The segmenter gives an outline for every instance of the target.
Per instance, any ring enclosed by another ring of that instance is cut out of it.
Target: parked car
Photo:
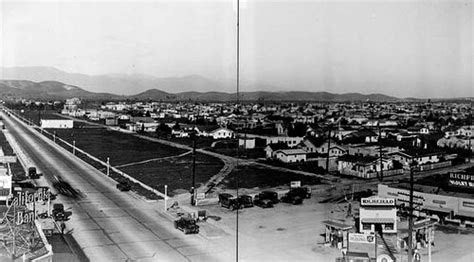
[[[252,197],[248,195],[240,195],[237,200],[241,207],[246,208],[252,207],[254,206]]]
[[[116,185],[117,189],[119,189],[121,191],[129,191],[131,190],[131,186],[128,182],[124,181],[121,182]]]
[[[180,217],[179,219],[174,221],[174,225],[176,229],[178,229],[182,231],[186,234],[195,234],[199,233],[199,227],[196,223],[196,221],[194,218],[188,217]]]
[[[282,202],[295,204],[302,204],[304,198],[310,198],[311,196],[311,189],[308,187],[298,187],[296,188],[291,188],[281,199]]]
[[[253,202],[255,206],[258,206],[262,208],[272,208],[274,206],[272,201],[269,199],[262,199],[257,195],[256,195]]]
[[[233,210],[241,208],[239,201],[232,195],[227,193],[223,193],[219,194],[219,202],[223,208],[224,207]]]
[[[261,199],[267,199],[272,201],[272,204],[277,204],[279,202],[278,193],[273,191],[263,191],[257,195]]]
[[[36,179],[32,177],[36,177],[37,174],[36,167],[29,167],[28,170],[28,176],[33,179]]]
[[[285,194],[281,199],[281,202],[294,204],[295,205],[302,204],[303,202],[303,198],[297,194],[295,193],[296,192],[291,190]]]
[[[68,220],[72,212],[66,212],[64,209],[64,205],[60,203],[56,203],[53,205],[52,216],[55,221],[64,221]]]

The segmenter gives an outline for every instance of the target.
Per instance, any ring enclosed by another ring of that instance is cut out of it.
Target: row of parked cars
[[[264,208],[271,208],[276,204],[280,202],[290,203],[295,205],[303,203],[303,199],[311,197],[311,188],[307,187],[299,187],[295,188],[292,188],[280,198],[279,197],[277,192],[273,191],[263,191],[253,197],[249,195],[240,195],[236,197],[228,193],[223,193],[219,194],[219,204],[223,207],[233,210],[252,207],[255,205]]]

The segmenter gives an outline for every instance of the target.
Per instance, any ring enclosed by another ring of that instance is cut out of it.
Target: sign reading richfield
[[[371,234],[352,233],[349,233],[348,235],[349,243],[357,243],[374,244],[375,242],[375,236]]]
[[[474,191],[474,176],[473,174],[459,173],[450,173],[449,180],[448,182],[449,186],[459,187],[473,189]]]
[[[378,198],[373,197],[369,198],[362,198],[361,201],[361,206],[395,206],[395,199],[391,198]]]

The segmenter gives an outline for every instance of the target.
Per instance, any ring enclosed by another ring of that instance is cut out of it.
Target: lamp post
[[[110,160],[108,156],[107,158],[107,176],[109,176],[110,170]]]
[[[164,188],[165,189],[164,192],[165,192],[164,195],[165,193],[164,202],[164,210],[166,213],[167,209],[167,197],[168,199],[167,192],[167,185],[165,185]]]

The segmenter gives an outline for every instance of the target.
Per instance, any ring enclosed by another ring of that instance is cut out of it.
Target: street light
[[[107,158],[107,176],[109,176],[110,170],[110,160],[108,156]]]

